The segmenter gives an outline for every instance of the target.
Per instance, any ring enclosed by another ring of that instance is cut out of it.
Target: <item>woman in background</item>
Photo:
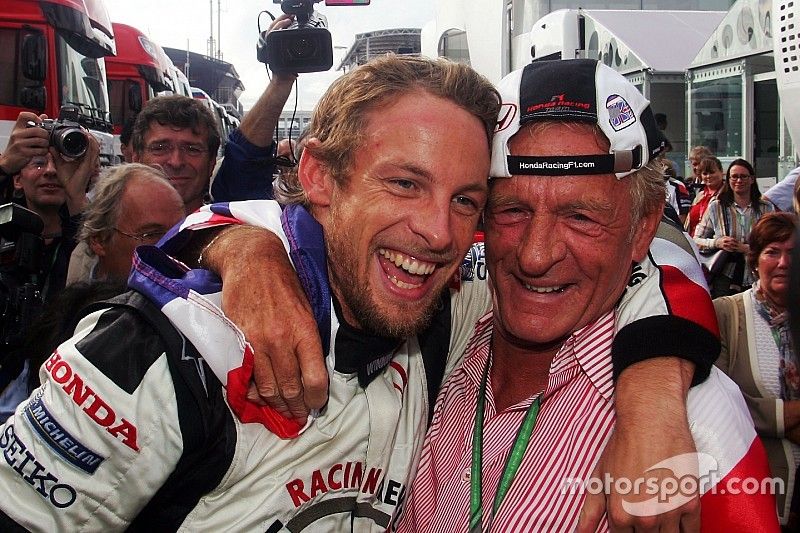
[[[701,220],[711,200],[715,198],[724,189],[725,183],[723,167],[720,161],[715,157],[709,155],[699,161],[696,166],[696,171],[702,181],[703,185],[702,189],[698,192],[694,198],[693,203],[685,223],[685,229],[690,235],[694,235],[695,228]],[[695,168],[694,162],[692,167]]]
[[[798,219],[796,215],[780,212],[765,215],[756,223],[750,235],[747,260],[754,273],[755,281],[752,288],[742,293],[715,299],[714,304],[720,329],[721,353],[715,364],[738,384],[745,398],[757,431],[767,451],[772,475],[784,481],[784,494],[776,494],[782,526],[788,525],[796,471],[800,461],[800,376],[797,352],[790,335],[786,307],[794,232]]]
[[[763,214],[774,211],[774,206],[762,198],[755,179],[755,172],[751,164],[743,159],[735,159],[728,168],[724,180],[715,198],[711,199],[705,212],[693,235],[695,241],[703,253],[710,254],[720,250],[725,250],[725,265],[710,281],[709,286],[713,298],[741,292],[752,284],[753,279],[745,263],[745,257],[749,250],[747,242],[751,229]],[[709,160],[704,160],[703,165]]]

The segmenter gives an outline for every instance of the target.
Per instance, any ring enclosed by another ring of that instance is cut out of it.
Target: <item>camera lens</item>
[[[88,146],[88,142],[82,130],[75,128],[68,127],[56,130],[53,134],[53,144],[60,153],[67,157],[74,158],[78,158],[84,155]]]

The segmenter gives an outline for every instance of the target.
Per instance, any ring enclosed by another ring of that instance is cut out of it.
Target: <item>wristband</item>
[[[638,320],[625,326],[615,335],[612,346],[613,377],[615,381],[624,370],[633,364],[656,357],[675,357],[693,362],[695,366],[692,386],[702,383],[709,375],[713,364],[720,352],[720,342],[718,337],[705,328],[690,320],[672,315],[659,315]]]

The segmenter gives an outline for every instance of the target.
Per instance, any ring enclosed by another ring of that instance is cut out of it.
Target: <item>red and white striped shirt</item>
[[[544,531],[574,531],[586,495],[575,486],[589,479],[614,426],[611,348],[614,332],[614,312],[609,312],[594,323],[572,334],[553,359],[536,424],[518,472],[490,527],[493,532]],[[699,454],[713,463],[700,486],[701,522],[704,532],[756,531],[779,532],[775,499],[768,490],[742,491],[744,479],[768,488],[769,470],[766,456],[738,387],[715,367],[707,380],[690,390],[687,400],[688,421]],[[448,378],[437,399],[432,425],[424,443],[419,464],[398,528],[399,532],[468,531],[472,438],[478,393],[490,349],[493,316],[491,312],[477,322],[462,365]],[[499,413],[495,411],[491,379],[487,381],[483,442],[482,500],[485,530],[506,459],[527,410],[537,394]],[[609,526],[604,516],[599,529],[606,532]]]
[[[614,332],[614,311],[570,336],[554,358],[533,434],[517,474],[492,523],[492,531],[572,531],[576,526],[584,496],[567,489],[569,479],[588,480],[609,437],[614,424],[611,348]],[[419,465],[398,531],[467,531],[469,519],[470,477],[472,438],[478,393],[484,367],[489,356],[493,316],[491,312],[479,320],[462,365],[448,380],[439,395],[431,427],[426,438]],[[537,394],[499,413],[495,411],[491,380],[488,380],[483,443],[483,504],[485,529],[506,459],[527,409]]]

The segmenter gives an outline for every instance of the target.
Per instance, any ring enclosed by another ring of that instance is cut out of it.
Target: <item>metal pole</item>
[[[209,10],[210,20],[210,33],[208,51],[208,55],[213,58],[214,54],[214,37],[213,33],[214,29],[213,20],[213,0],[209,0],[209,6],[210,12]]]
[[[218,7],[217,14],[217,58],[222,60],[221,45],[221,0],[217,0]]]

